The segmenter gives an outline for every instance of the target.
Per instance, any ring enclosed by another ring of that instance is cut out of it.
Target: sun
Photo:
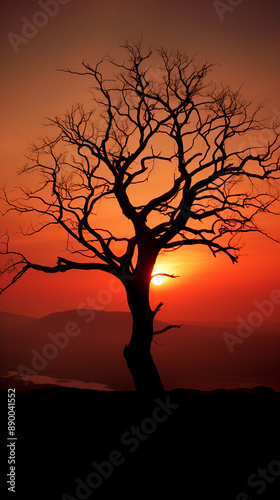
[[[158,286],[162,284],[163,282],[163,277],[159,275],[154,276],[151,280],[151,281],[153,284]]]

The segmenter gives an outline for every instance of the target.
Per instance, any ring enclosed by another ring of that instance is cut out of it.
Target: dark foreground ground
[[[38,500],[108,499],[177,498],[193,500],[246,500],[265,499],[280,500],[280,394],[264,387],[250,390],[223,390],[208,392],[185,390],[170,391],[155,401],[145,402],[132,392],[104,392],[59,388],[48,389],[16,393],[16,494],[10,493],[7,498]],[[6,408],[7,392],[1,390],[1,449],[5,451],[7,441]],[[2,470],[1,485],[5,498],[7,466]]]

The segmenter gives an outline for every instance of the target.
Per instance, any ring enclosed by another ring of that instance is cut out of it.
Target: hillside
[[[34,500],[85,500],[119,498],[126,500],[148,498],[184,498],[192,500],[276,500],[280,498],[279,462],[280,458],[279,422],[280,416],[280,395],[268,389],[261,388],[234,391],[222,390],[209,392],[185,390],[171,391],[153,401],[146,401],[138,397],[135,392],[113,392],[91,391],[60,388],[16,393],[16,493],[1,497]],[[265,470],[268,474],[268,481],[258,478],[259,470]],[[0,438],[2,449],[6,449],[6,430]],[[6,404],[6,393],[0,392],[1,404]],[[7,481],[3,470],[1,476],[2,486]],[[109,464],[109,460],[114,462],[113,466]]]
[[[81,381],[80,387],[91,388],[87,384],[100,384],[100,388],[114,390],[133,390],[133,384],[122,354],[125,344],[129,342],[131,326],[131,318],[127,312],[84,311],[79,313],[73,310],[51,314],[39,319],[23,317],[0,312],[1,344],[1,363],[2,375],[8,371],[16,387],[24,389],[34,388],[32,382],[39,381],[38,377],[48,377],[39,382],[51,386],[59,381]],[[169,331],[155,338],[152,349],[154,357],[166,389],[171,390],[179,387],[203,390],[212,390],[218,388],[228,388],[266,386],[280,392],[280,329],[278,324],[267,323],[255,329],[252,335],[241,344],[237,345],[233,354],[230,353],[223,339],[224,331],[236,334],[236,324],[198,323],[184,323],[182,328]],[[23,372],[28,368],[37,371],[37,379],[31,378],[28,384],[24,384],[22,378],[15,379],[19,366]],[[2,378],[0,387],[5,388],[10,385],[9,379]],[[164,324],[156,321],[156,329],[163,328]],[[41,354],[46,353],[47,358]]]

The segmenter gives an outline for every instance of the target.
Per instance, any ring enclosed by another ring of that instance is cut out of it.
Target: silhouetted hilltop
[[[16,499],[41,500],[106,499],[119,497],[123,500],[143,498],[187,498],[193,500],[239,500],[247,495],[249,499],[278,500],[280,490],[280,480],[275,463],[280,460],[279,420],[280,416],[280,394],[262,387],[253,389],[205,391],[181,390],[170,391],[151,401],[141,398],[134,392],[108,392],[58,388],[16,393],[16,455],[17,459],[16,476]],[[260,469],[267,471],[270,482],[257,476]],[[6,404],[7,393],[0,391],[1,404]],[[0,436],[6,447],[6,434]]]

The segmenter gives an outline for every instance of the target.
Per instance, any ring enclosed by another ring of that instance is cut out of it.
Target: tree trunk
[[[133,322],[132,327],[132,334],[130,342],[124,349],[124,356],[134,381],[136,391],[145,395],[156,396],[164,391],[162,383],[151,354],[151,344],[153,336],[153,323],[154,315],[149,303],[149,281],[135,278],[126,289],[128,302],[132,315]]]

